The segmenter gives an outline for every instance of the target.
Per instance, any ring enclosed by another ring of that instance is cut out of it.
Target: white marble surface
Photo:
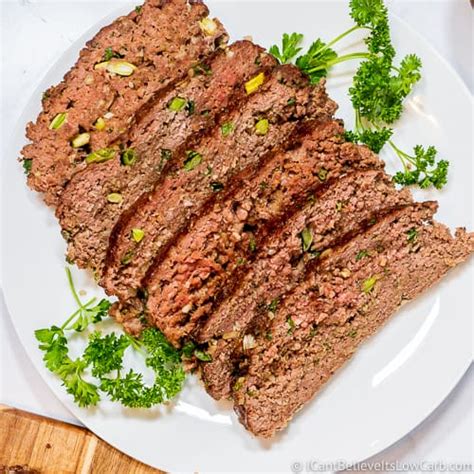
[[[36,0],[0,0],[1,28],[1,129],[0,144],[3,149],[11,130],[37,83],[64,50],[97,20],[113,11],[117,4],[116,0],[98,2],[79,0],[72,2],[61,0],[52,1]],[[375,461],[400,461],[405,462],[438,461],[466,463],[473,462],[473,400],[474,370],[472,366],[459,385],[443,404],[420,426],[391,448],[375,457]],[[390,8],[425,36],[436,49],[450,62],[472,91],[473,86],[473,13],[468,0],[391,0]],[[70,422],[76,422],[70,413],[62,406],[36,372],[23,350],[15,333],[0,293],[0,402]]]

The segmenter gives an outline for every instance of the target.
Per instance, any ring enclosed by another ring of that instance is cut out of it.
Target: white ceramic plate
[[[16,129],[9,153],[4,158],[3,187],[4,191],[3,280],[7,304],[20,338],[32,361],[55,393],[79,420],[99,436],[122,451],[148,464],[170,471],[248,471],[289,472],[293,463],[315,460],[356,462],[370,457],[403,437],[431,413],[451,391],[472,361],[473,264],[458,269],[433,290],[402,310],[383,331],[362,348],[352,362],[338,374],[321,394],[300,413],[285,432],[271,443],[264,443],[253,438],[240,426],[229,407],[212,401],[191,377],[173,408],[140,412],[122,409],[105,402],[93,410],[78,409],[64,392],[57,379],[45,370],[33,334],[34,329],[63,321],[74,306],[64,275],[64,244],[53,214],[34,193],[27,190],[22,170],[15,160],[24,141],[24,125],[39,113],[41,92],[51,84],[58,82],[73,63],[82,44],[114,17],[108,17],[97,24],[67,52],[48,73],[31,99]],[[396,18],[392,18],[393,37],[399,53],[417,52],[424,60],[424,79],[407,103],[407,114],[397,128],[396,140],[407,149],[417,143],[436,144],[442,156],[451,161],[450,183],[444,191],[419,193],[419,199],[438,199],[440,203],[439,219],[452,227],[461,224],[473,229],[472,103],[470,94],[451,68],[413,31]],[[266,47],[279,40],[281,33],[299,31],[309,39],[334,37],[351,25],[346,2],[240,1],[210,2],[212,14],[221,18],[234,39],[249,35]],[[341,105],[338,115],[352,126],[352,111],[346,94],[353,65],[336,70],[329,83],[330,93]],[[89,295],[100,293],[86,273],[76,271],[76,278]],[[388,170],[397,165],[396,160],[387,153]],[[117,14],[128,11],[124,6]]]

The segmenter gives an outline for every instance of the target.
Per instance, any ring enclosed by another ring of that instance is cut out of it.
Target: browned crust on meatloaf
[[[301,121],[312,119],[324,121],[331,119],[336,105],[328,99],[323,83],[315,87],[309,85],[307,80],[297,68],[287,65],[276,69],[257,93],[253,94],[241,109],[233,112],[222,121],[234,123],[234,131],[225,137],[218,126],[191,149],[202,157],[198,164],[191,170],[182,167],[159,183],[152,193],[144,196],[121,218],[111,236],[108,256],[102,282],[108,292],[117,296],[123,301],[134,296],[155,256],[169,244],[180,230],[195,218],[208,200],[214,200],[216,193],[213,184],[225,188],[233,177],[245,168],[261,161],[264,156],[288,140]],[[130,240],[130,233],[133,228],[139,228],[145,231],[145,237],[138,245]],[[268,133],[259,135],[256,131],[256,123],[263,119],[269,120]],[[128,264],[123,264],[124,257],[132,256]]]
[[[265,247],[258,256],[255,262],[241,277],[231,291],[229,297],[213,308],[211,317],[206,323],[199,334],[200,342],[221,338],[212,348],[213,361],[209,364],[202,364],[203,379],[210,394],[217,399],[228,396],[230,392],[233,372],[237,370],[236,364],[242,352],[242,339],[252,325],[256,324],[263,314],[264,319],[270,318],[277,310],[281,294],[293,289],[303,280],[307,264],[326,252],[336,244],[342,242],[364,230],[383,215],[412,202],[411,194],[407,189],[399,193],[394,187],[389,177],[379,170],[369,170],[352,172],[333,182],[331,186],[315,196],[315,203],[311,202],[292,216],[270,237],[266,240]],[[304,252],[301,235],[305,229],[310,232],[312,239],[311,247]]]
[[[161,88],[185,75],[191,66],[206,56],[226,40],[227,36],[221,24],[216,20],[216,31],[211,35],[206,34],[199,25],[199,20],[208,15],[208,8],[201,3],[190,4],[185,0],[171,0],[167,1],[147,0],[139,12],[133,10],[129,15],[121,17],[100,31],[81,51],[79,59],[60,84],[48,90],[43,100],[43,109],[35,123],[30,123],[27,128],[27,138],[32,142],[22,150],[23,159],[32,160],[28,183],[31,188],[44,194],[45,202],[55,205],[64,186],[73,174],[84,167],[84,158],[90,150],[99,150],[113,143],[125,132],[137,111]],[[121,60],[136,66],[136,70],[128,77],[112,74],[103,69],[96,69],[95,65],[104,61],[104,53],[108,47],[121,56]],[[87,147],[77,148],[71,147],[71,140],[81,132],[90,132],[90,141]],[[59,113],[67,113],[67,121],[57,130],[48,129],[52,121]],[[107,116],[105,129],[101,131],[94,128],[94,123],[103,115]]]
[[[369,160],[354,159],[351,153],[339,157],[338,151],[350,149],[355,150],[355,146],[344,147],[342,136],[343,128],[336,122],[329,122],[315,127],[304,139],[304,145],[293,151],[276,154],[255,174],[238,186],[238,191],[218,202],[207,212],[179,239],[172,245],[165,257],[154,263],[154,270],[145,282],[149,297],[147,303],[147,315],[150,323],[157,326],[173,343],[179,343],[180,339],[198,333],[207,341],[206,331],[200,333],[200,328],[212,312],[210,325],[215,318],[213,307],[216,296],[221,289],[228,286],[234,272],[240,268],[242,273],[247,273],[258,248],[267,245],[267,234],[300,207],[330,180],[335,179],[349,169],[372,168],[383,168],[382,162],[373,154]]]
[[[100,274],[107,250],[111,231],[122,213],[132,205],[144,192],[149,192],[160,176],[187,147],[187,142],[219,121],[219,115],[236,106],[247,96],[243,84],[261,72],[267,73],[277,62],[260,47],[248,41],[240,41],[230,46],[228,50],[220,50],[208,61],[200,66],[203,71],[164,92],[130,130],[125,148],[134,150],[138,158],[137,162],[129,166],[123,166],[119,153],[115,159],[102,163],[94,163],[74,176],[64,190],[56,214],[69,241],[68,258],[82,268],[90,268]],[[169,110],[169,104],[177,97],[185,100],[193,107],[176,111]],[[110,203],[106,197],[112,193],[119,193],[122,199],[119,203]]]
[[[256,347],[247,352],[247,368],[235,378],[233,397],[240,420],[249,431],[258,436],[270,437],[283,428],[300,408],[313,397],[338,369],[350,359],[359,345],[380,329],[390,316],[403,304],[415,298],[442,278],[447,271],[467,259],[474,251],[474,236],[459,228],[454,239],[445,226],[431,220],[437,206],[433,203],[409,206],[387,217],[365,233],[358,236],[323,262],[316,271],[312,270],[304,283],[283,298],[274,318],[266,329],[272,335],[271,342],[262,334],[255,334]],[[369,255],[357,261],[356,254],[365,249]],[[346,269],[350,275],[346,278],[343,273]],[[368,286],[367,281],[376,281]]]

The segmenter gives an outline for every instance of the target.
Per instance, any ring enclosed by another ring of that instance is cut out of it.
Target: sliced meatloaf
[[[243,273],[247,273],[258,248],[266,244],[266,235],[285,217],[313,197],[319,189],[349,169],[382,168],[382,162],[374,155],[362,157],[357,146],[344,144],[342,137],[343,127],[335,121],[318,125],[308,134],[304,134],[303,142],[290,151],[278,153],[256,172],[251,175],[236,192],[216,203],[212,209],[198,219],[194,226],[175,242],[164,258],[156,262],[154,271],[149,275],[145,283],[149,296],[147,304],[148,321],[161,329],[170,340],[177,343],[184,337],[197,333],[202,322],[212,313],[212,317],[207,322],[210,328],[217,324],[215,314],[212,310],[216,295],[224,286],[229,288],[231,275],[240,267]],[[206,329],[201,333],[204,342],[214,335],[212,330]]]
[[[137,111],[161,89],[186,75],[188,70],[226,41],[227,36],[219,21],[207,18],[208,10],[201,2],[189,2],[185,0],[148,0],[145,4],[101,30],[82,50],[78,61],[59,85],[48,90],[43,97],[43,109],[35,123],[30,123],[27,128],[27,136],[31,143],[22,150],[23,159],[28,161],[31,168],[27,181],[31,188],[44,193],[45,202],[55,205],[64,186],[73,174],[85,166],[85,159],[91,152],[102,150],[115,142],[127,129]]]
[[[359,345],[376,332],[400,306],[418,296],[442,278],[447,271],[467,259],[474,251],[474,236],[459,228],[454,239],[446,227],[431,220],[437,206],[432,203],[409,205],[387,216],[372,227],[329,255],[317,266],[309,270],[306,280],[292,292],[283,297],[271,321],[252,334],[252,344],[247,344],[246,361],[240,366],[243,371],[234,378],[233,395],[237,412],[243,425],[257,436],[269,437],[285,427],[294,415],[353,354]]]
[[[146,112],[128,133],[128,141],[124,144],[122,153],[117,152],[113,159],[100,163],[92,163],[84,170],[74,175],[64,190],[56,213],[69,243],[68,258],[82,268],[91,268],[99,274],[107,251],[110,233],[122,212],[130,207],[143,193],[151,190],[152,186],[171,163],[174,157],[179,156],[179,147],[185,147],[187,141],[208,127],[214,126],[220,114],[241,101],[246,95],[244,84],[262,72],[267,73],[277,62],[260,47],[248,41],[241,41],[229,47],[228,51],[220,50],[209,61],[201,63],[196,73],[156,99]]]
[[[382,214],[411,202],[411,193],[407,190],[400,192],[395,189],[389,177],[381,171],[369,170],[348,173],[314,195],[314,199],[293,215],[272,235],[265,241],[265,245],[253,264],[244,272],[241,278],[235,278],[237,284],[230,284],[229,296],[211,310],[212,315],[200,331],[199,342],[219,340],[212,345],[213,361],[208,364],[202,364],[202,377],[210,394],[217,399],[228,396],[231,388],[232,375],[238,369],[234,364],[242,354],[244,337],[263,312],[265,318],[270,317],[278,310],[280,295],[294,288],[304,277],[306,265],[327,252],[337,243],[348,239],[368,226]]]
[[[198,214],[206,202],[213,199],[229,186],[233,177],[247,167],[259,162],[274,149],[289,140],[300,121],[311,119],[325,121],[330,120],[336,108],[335,103],[328,99],[323,82],[317,86],[310,86],[307,80],[297,68],[288,65],[278,67],[266,80],[257,93],[253,94],[242,107],[221,120],[221,124],[185,153],[179,167],[158,184],[150,194],[142,196],[120,219],[112,234],[102,284],[110,294],[114,294],[122,300],[135,296],[148,269],[159,251],[163,251],[181,229],[190,224],[190,220]],[[132,238],[134,229],[139,229],[144,237],[138,242]]]

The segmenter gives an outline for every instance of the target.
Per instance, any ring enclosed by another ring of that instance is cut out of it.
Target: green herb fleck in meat
[[[377,278],[376,276],[372,276],[363,281],[362,285],[362,289],[365,294],[368,294],[373,291],[374,288],[376,283],[377,283]]]
[[[272,300],[268,306],[268,311],[272,313],[276,313],[280,302],[279,298],[276,298]]]
[[[125,166],[130,166],[134,165],[137,161],[138,160],[138,156],[136,152],[133,148],[127,148],[121,155],[121,163]]]
[[[194,356],[199,360],[203,362],[211,362],[212,360],[212,356],[208,353],[204,351],[197,349],[195,350],[194,351]]]
[[[184,168],[186,171],[190,171],[194,170],[197,166],[199,166],[202,161],[202,155],[195,151],[187,151],[186,154],[187,157],[184,163]]]
[[[318,177],[322,182],[326,181],[328,175],[328,171],[326,169],[322,168],[323,169],[320,169],[318,173]]]
[[[30,174],[32,167],[32,159],[24,159],[22,162],[22,167],[23,165],[24,172],[27,176]]]
[[[407,239],[410,244],[414,244],[417,242],[418,236],[418,232],[416,228],[411,228],[407,233]]]
[[[267,134],[269,130],[269,126],[270,127],[268,119],[262,119],[258,121],[255,126],[256,134],[262,136]]]
[[[369,255],[367,250],[362,250],[358,252],[356,256],[356,261],[360,261],[362,259],[368,256]]]
[[[187,104],[187,100],[184,98],[177,96],[172,99],[168,105],[168,109],[174,112],[178,112],[185,108],[186,104]]]
[[[221,129],[222,135],[225,137],[229,136],[233,131],[234,129],[234,124],[231,122],[227,122],[223,124],[222,123]]]
[[[130,264],[134,257],[134,251],[132,250],[128,251],[127,251],[121,260],[121,264],[123,265],[127,265]]]
[[[141,229],[137,228],[133,228],[135,229],[132,229],[132,236],[133,240],[137,243],[140,243],[143,239],[145,236],[145,232]]]
[[[67,115],[68,115],[65,111],[64,113],[60,113],[55,116],[51,122],[49,126],[50,131],[51,130],[57,130],[61,128],[67,121]]]
[[[102,163],[114,158],[117,154],[117,150],[113,148],[105,148],[93,152],[89,154],[86,158],[86,162],[87,164],[94,163]]]
[[[310,250],[313,240],[313,236],[311,230],[307,227],[301,232],[300,237],[302,241],[302,248],[303,252],[307,252]]]

